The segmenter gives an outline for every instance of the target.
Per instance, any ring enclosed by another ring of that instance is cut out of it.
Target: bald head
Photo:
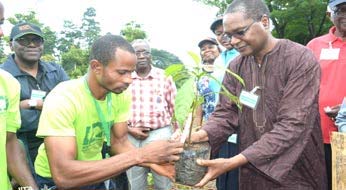
[[[131,43],[133,47],[142,46],[143,46],[150,52],[151,52],[151,48],[148,42],[149,41],[147,41],[143,39],[136,39]]]
[[[254,20],[254,21],[258,21],[261,20],[262,16],[265,15],[269,18],[270,12],[264,0],[234,0],[229,6],[226,11],[225,14],[230,13],[235,13],[239,12],[243,13],[246,18],[250,18]]]

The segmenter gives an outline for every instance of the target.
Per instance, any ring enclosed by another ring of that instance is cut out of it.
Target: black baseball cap
[[[43,34],[41,30],[38,26],[31,23],[25,22],[21,22],[23,23],[19,23],[14,26],[13,27],[11,31],[10,38],[11,41],[28,34],[33,34],[39,36],[43,38]]]
[[[331,9],[335,9],[336,6],[342,3],[346,3],[346,0],[330,0],[328,5]]]
[[[223,24],[223,18],[222,17],[218,17],[218,18],[214,20],[210,27],[210,29],[214,34],[215,32],[215,31],[218,26]]]
[[[201,48],[204,44],[208,42],[209,43],[213,44],[218,45],[218,41],[217,43],[216,39],[209,37],[206,38],[202,40],[198,43],[198,47]]]

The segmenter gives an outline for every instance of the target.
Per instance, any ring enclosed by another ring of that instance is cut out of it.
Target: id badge
[[[29,99],[38,100],[44,100],[42,99],[46,96],[46,92],[44,91],[39,90],[35,90],[33,89],[31,93],[31,98]]]
[[[321,60],[338,60],[339,58],[340,48],[324,48],[321,50],[320,59]]]
[[[254,110],[256,110],[256,108],[258,104],[259,100],[259,96],[253,93],[243,90],[242,90],[240,94],[239,100],[240,102],[241,103],[246,106]]]

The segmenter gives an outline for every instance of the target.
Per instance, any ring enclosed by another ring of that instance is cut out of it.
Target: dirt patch
[[[212,180],[214,181],[211,181],[202,188],[197,188],[186,186],[185,186],[175,183],[174,184],[173,188],[170,190],[216,190],[216,180]],[[149,190],[154,190],[153,186],[149,186],[148,189]]]

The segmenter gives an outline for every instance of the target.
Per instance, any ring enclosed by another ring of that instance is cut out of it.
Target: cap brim
[[[332,2],[327,5],[331,8],[333,8],[338,5],[342,3],[346,3],[346,0],[344,0],[338,1],[336,0]]]
[[[222,25],[223,20],[224,19],[220,18],[216,20],[211,24],[210,29],[213,33],[215,31],[217,26]]]
[[[31,34],[39,36],[39,37],[43,38],[42,34],[36,32],[30,31],[22,33],[21,33],[13,37],[11,40],[14,40],[28,34]]]
[[[206,43],[210,43],[216,45],[218,45],[217,42],[210,40],[206,39],[204,40],[203,40],[198,43],[198,47],[200,48]]]

